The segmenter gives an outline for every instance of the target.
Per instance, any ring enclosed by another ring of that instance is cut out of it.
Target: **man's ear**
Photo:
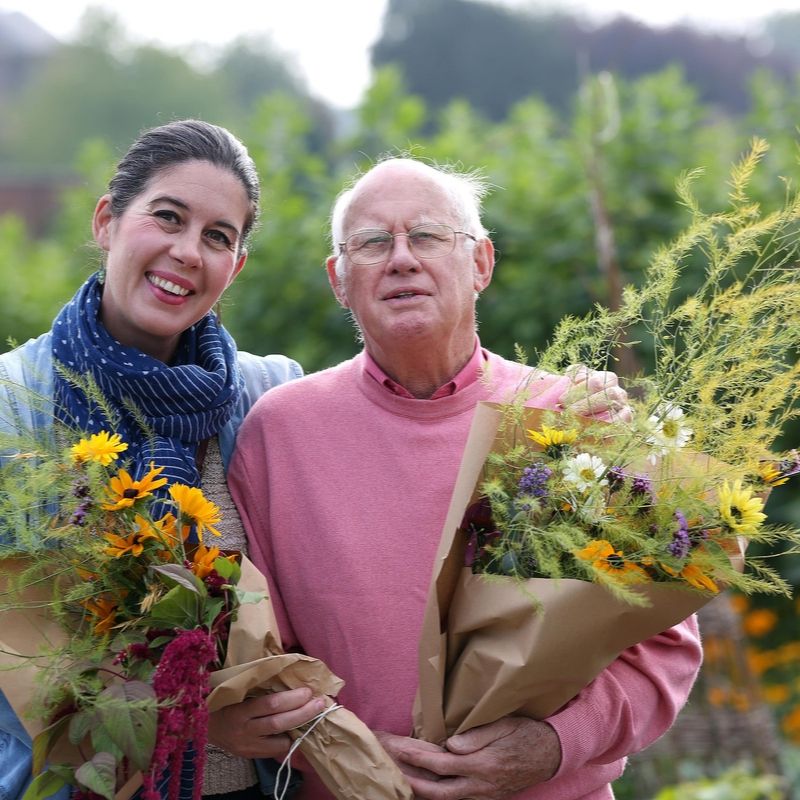
[[[495,261],[493,243],[487,236],[475,243],[473,252],[474,264],[474,288],[476,293],[481,293],[490,283],[492,278]]]
[[[105,193],[98,201],[95,208],[92,220],[92,230],[94,239],[101,248],[106,251],[110,251],[110,227],[114,218],[112,214],[111,203],[111,196]]]
[[[342,307],[349,308],[344,283],[336,271],[336,267],[339,257],[335,255],[330,255],[326,261],[326,267],[328,279],[335,296]]]

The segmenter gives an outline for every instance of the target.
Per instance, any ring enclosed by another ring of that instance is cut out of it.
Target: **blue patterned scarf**
[[[73,373],[92,378],[119,416],[119,425],[113,428],[130,446],[123,456],[131,462],[131,474],[138,479],[148,470],[151,461],[165,468],[161,475],[170,481],[196,486],[201,482],[195,457],[199,443],[217,434],[230,419],[241,396],[243,381],[238,365],[234,341],[211,312],[184,333],[172,364],[167,365],[135,348],[123,346],[111,336],[98,319],[102,289],[95,274],[87,280],[72,299],[60,312],[53,325],[53,359]],[[54,391],[57,418],[71,427],[90,433],[111,429],[105,414],[84,393],[55,370]],[[131,406],[144,422],[145,429],[130,411]]]

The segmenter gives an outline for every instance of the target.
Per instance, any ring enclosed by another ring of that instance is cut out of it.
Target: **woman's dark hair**
[[[172,122],[144,131],[130,147],[117,166],[116,173],[109,183],[112,213],[115,217],[121,215],[133,199],[141,193],[149,181],[160,172],[183,162],[195,160],[208,162],[229,171],[240,180],[250,201],[250,210],[244,226],[242,241],[246,239],[257,219],[259,211],[260,185],[255,166],[244,145],[226,129],[203,121],[190,119]]]

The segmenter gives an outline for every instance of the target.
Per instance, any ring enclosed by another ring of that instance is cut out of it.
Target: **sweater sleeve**
[[[608,764],[645,748],[668,730],[686,701],[702,661],[702,651],[696,617],[692,617],[654,637],[627,649],[576,697],[547,720],[558,733],[562,749],[562,763],[553,780],[566,775],[588,764]]]
[[[247,417],[240,430],[236,446],[227,475],[228,485],[244,526],[248,543],[248,557],[267,578],[273,609],[278,622],[281,639],[284,651],[297,646],[297,638],[293,630],[281,597],[279,582],[272,567],[271,536],[268,469],[265,435],[261,422],[258,403]]]

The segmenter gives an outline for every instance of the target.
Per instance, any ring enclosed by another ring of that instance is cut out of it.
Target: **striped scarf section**
[[[119,424],[113,426],[99,407],[77,386],[56,369],[54,376],[55,417],[70,427],[89,434],[107,430],[119,433],[130,448],[124,453],[135,480],[147,473],[151,461],[165,469],[161,474],[170,484],[176,482],[198,487],[200,480],[196,459],[198,444],[218,433],[230,419],[240,399],[243,383],[237,360],[235,344],[212,312],[183,333],[173,364],[167,365],[135,348],[123,346],[111,336],[99,320],[102,288],[94,274],[83,285],[59,314],[53,324],[53,360],[78,376],[90,376],[119,417]]]

